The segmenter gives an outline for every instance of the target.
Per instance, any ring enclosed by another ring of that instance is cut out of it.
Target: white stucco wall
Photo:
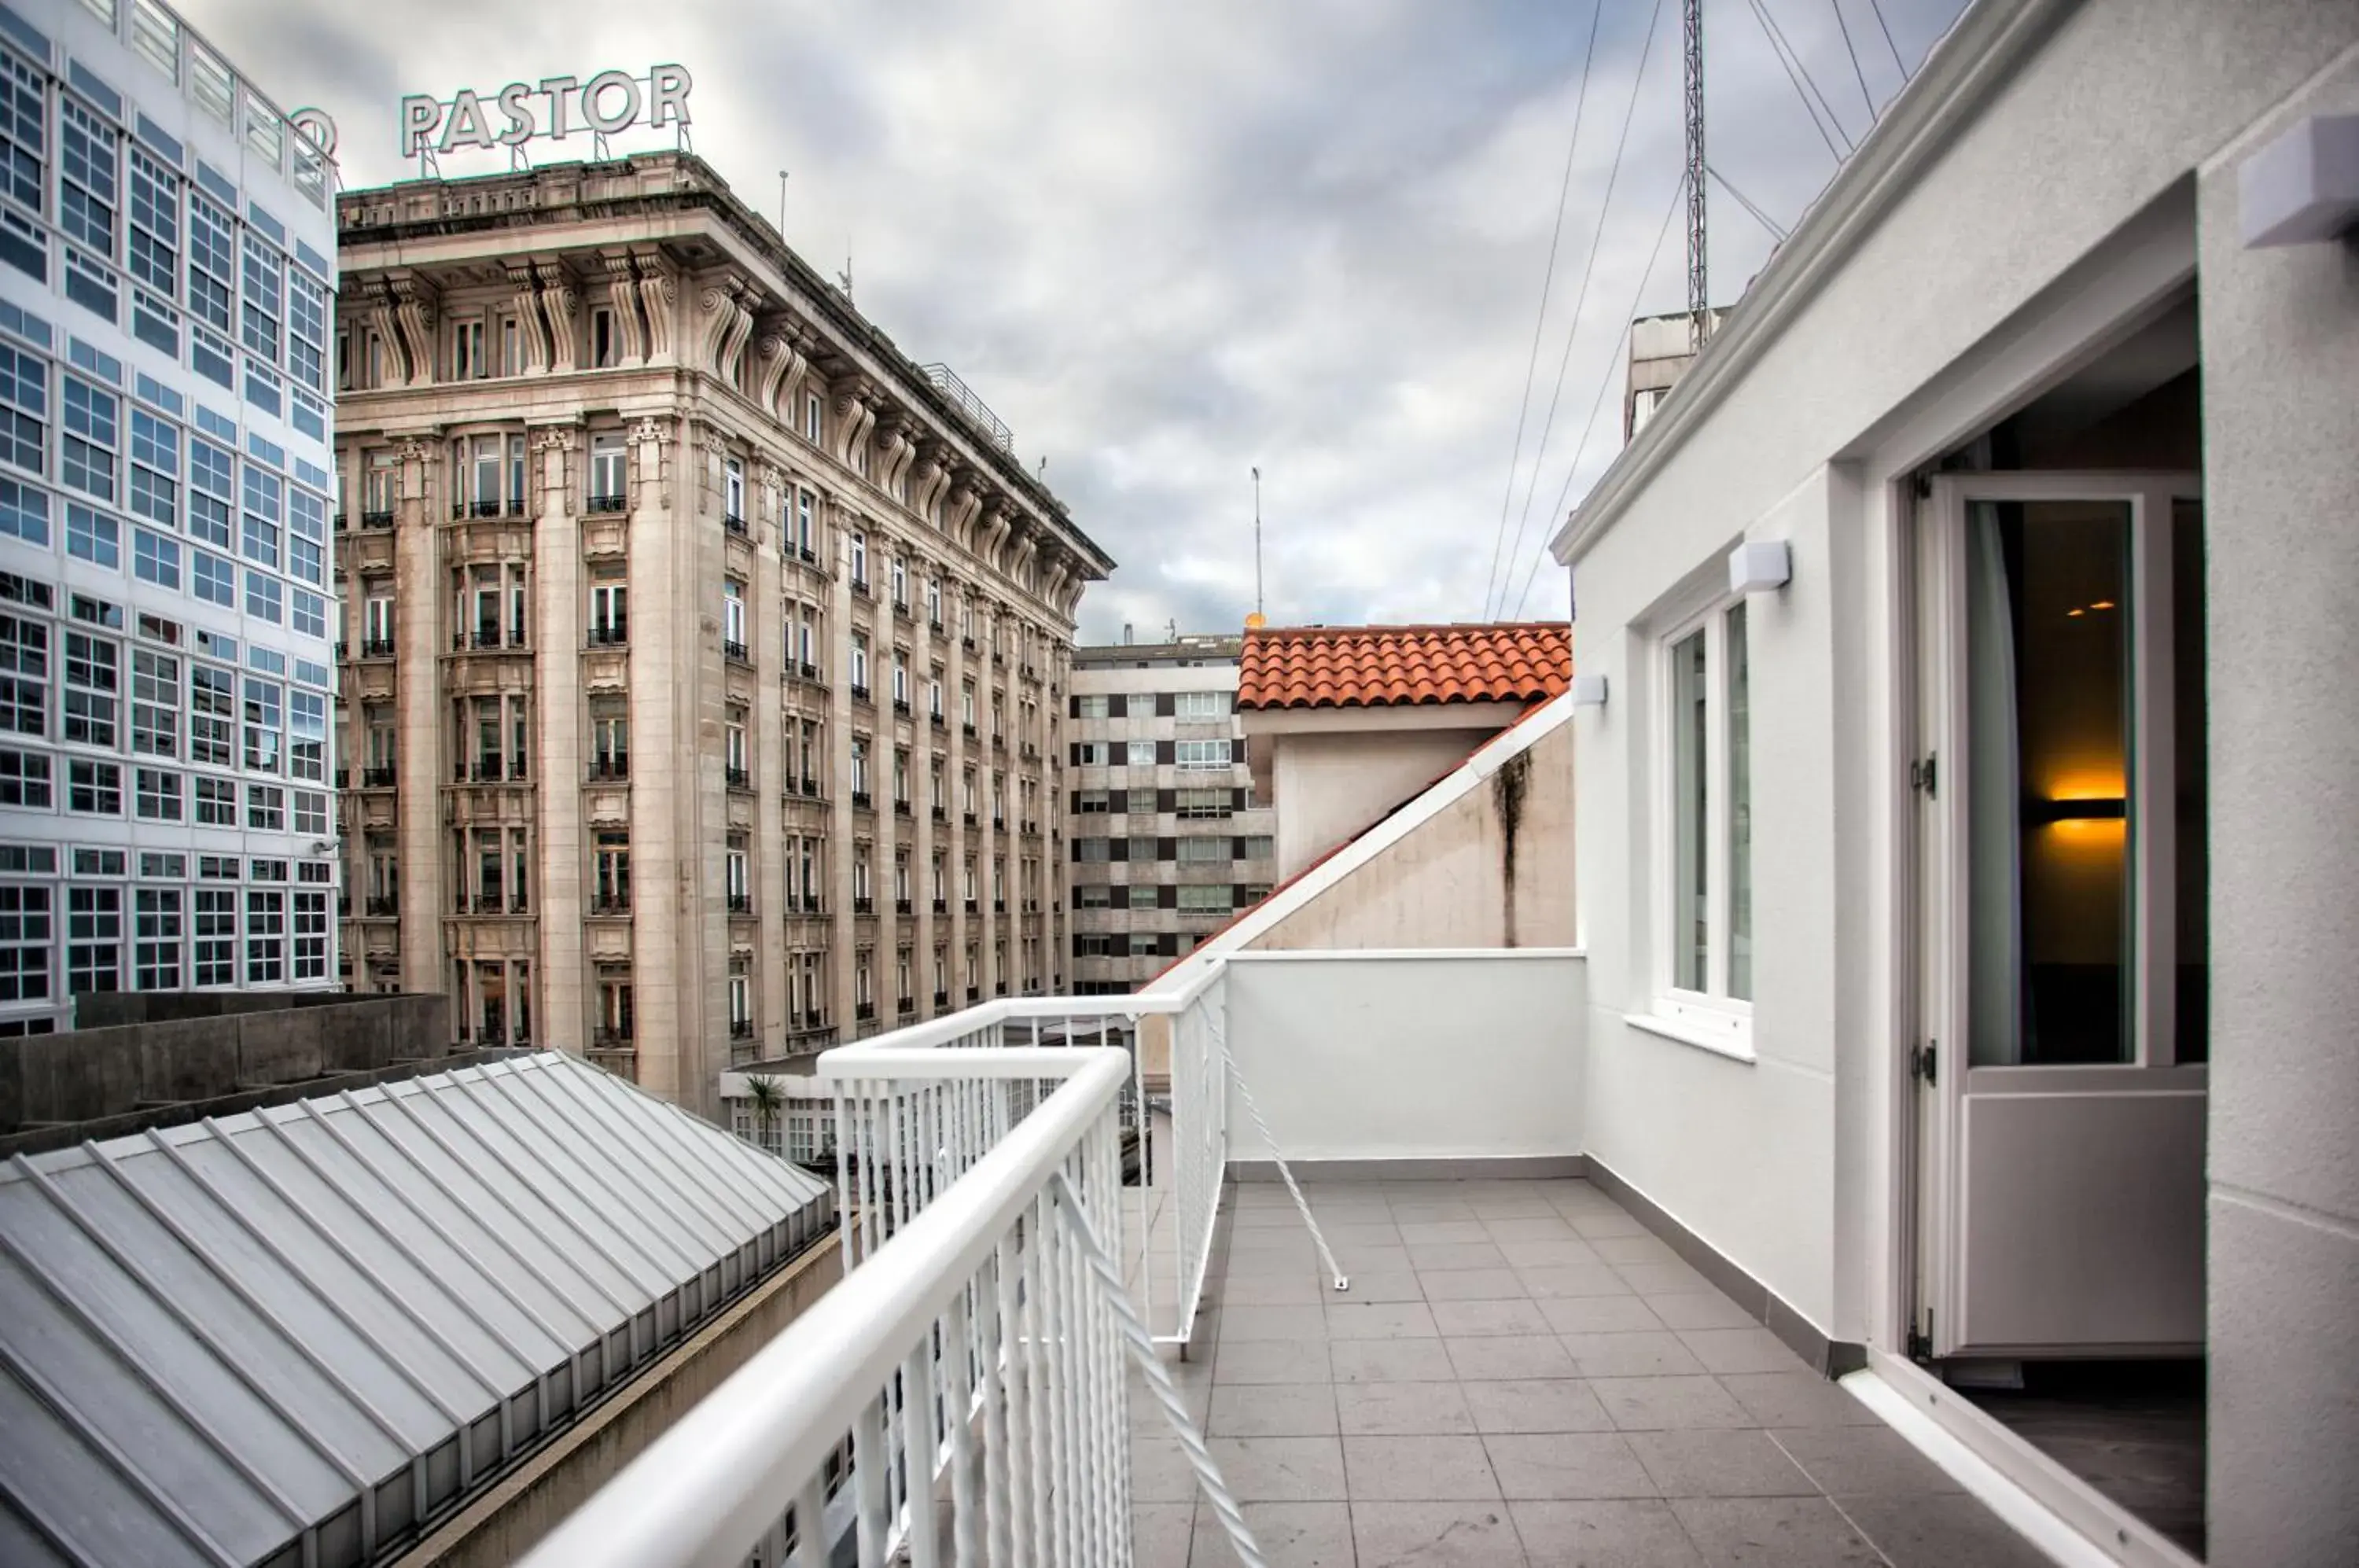
[[[1284,733],[1273,736],[1272,799],[1277,811],[1277,875],[1281,881],[1359,832],[1454,768],[1500,726],[1494,724],[1480,728],[1372,728],[1328,733]]]
[[[1488,1159],[1577,1154],[1582,1149],[1582,1089],[1578,1034],[1568,1026],[1582,1004],[1582,960],[1569,953],[1531,950],[1510,954],[1242,954],[1225,969],[1227,1039],[1244,1080],[1290,1160]],[[1249,1113],[1234,1095],[1229,1116],[1234,1160],[1267,1160]]]
[[[2085,257],[2120,258],[2141,283],[2193,262],[2190,173],[2225,155],[2246,128],[2352,43],[2352,7],[2267,0],[2226,7],[2199,0],[2034,6],[2052,26],[2035,52],[2018,59],[1928,174],[1891,192],[1850,257],[1813,283],[1788,325],[1701,423],[1679,430],[1677,397],[1648,434],[1665,444],[1660,465],[1620,497],[1612,527],[1576,549],[1578,667],[1607,678],[1612,702],[1576,717],[1576,830],[1590,993],[1585,1114],[1591,1151],[1836,1337],[1892,1342],[1896,1074],[1908,1045],[1894,984],[1906,922],[1893,853],[1905,789],[1896,776],[1890,481],[2006,409],[2002,400],[1968,418],[1976,397],[2009,397],[1988,355],[2018,310],[2056,310],[2056,323],[2025,329],[2036,346],[2066,347],[2076,286],[2039,297]],[[1791,541],[1792,584],[1752,603],[1756,972],[1753,1064],[1733,1061],[1625,1024],[1652,997],[1657,953],[1647,846],[1654,789],[1647,663],[1660,608],[1685,586],[1722,573],[1724,552],[1745,536]],[[2247,351],[2270,365],[2307,326],[2294,380],[2265,406],[2301,477],[2254,488],[2255,504],[2293,508],[2276,561],[2335,604],[2252,598],[2254,681],[2283,680],[2288,658],[2314,658],[2321,683],[2281,724],[2310,726],[2299,778],[2350,779],[2350,727],[2320,726],[2316,704],[2351,687],[2349,573],[2291,550],[2334,528],[2350,549],[2351,250],[2308,261],[2301,310],[2267,290],[2223,326],[2205,298],[2205,354],[2240,321],[2273,335]],[[2321,1160],[2347,1203],[2356,1106],[2331,1100],[2273,1123],[2286,1159]],[[2308,977],[2351,968],[2326,932],[2347,927],[2355,867],[2330,855],[2342,927],[2276,919],[2267,938]],[[2325,1018],[2351,1015],[2349,984],[2330,1007],[2279,1005],[2276,1020],[2343,1054],[2342,1085],[2359,1083]],[[2269,799],[2288,856],[2330,793],[2297,798],[2288,780]],[[2320,456],[2319,408],[2342,409],[2343,469]],[[2224,1095],[2213,1148],[2260,1134]],[[2212,510],[2212,537],[2230,542],[2241,526],[2223,495]],[[2297,618],[2324,640],[2299,656],[2283,640]],[[2223,952],[2218,977],[2226,1023],[2234,959]],[[2206,232],[2232,231],[2231,205],[2213,214],[2207,196]],[[2321,1122],[2342,1130],[2335,1155],[2315,1148]],[[2353,1264],[2310,1259],[2347,1289]],[[1963,426],[1942,430],[1937,398]],[[2316,1171],[2300,1190],[2325,1200]]]

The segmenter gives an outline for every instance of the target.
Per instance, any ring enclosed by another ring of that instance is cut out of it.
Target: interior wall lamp
[[[2021,809],[2022,820],[2027,823],[2039,824],[2085,821],[2120,821],[2125,818],[2125,800],[2120,797],[2104,798],[2052,799],[2034,798],[2024,800]]]
[[[1729,587],[1733,593],[1754,593],[1783,587],[1790,579],[1790,548],[1786,540],[1747,541],[1737,546],[1728,557]]]
[[[1578,708],[1602,708],[1607,702],[1607,678],[1601,674],[1574,675],[1571,687],[1574,706]]]

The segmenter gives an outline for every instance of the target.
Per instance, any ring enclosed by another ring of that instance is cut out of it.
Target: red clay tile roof
[[[1571,672],[1571,626],[1566,621],[1480,625],[1270,628],[1245,632],[1237,702],[1241,709],[1368,707],[1503,701],[1540,702],[1566,691]]]

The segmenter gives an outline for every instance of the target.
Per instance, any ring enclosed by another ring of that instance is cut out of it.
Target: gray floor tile
[[[1233,1231],[1237,1235],[1258,1229],[1285,1229],[1299,1230],[1300,1226],[1299,1212],[1288,1202],[1274,1205],[1257,1204],[1239,1209],[1233,1217]]]
[[[1234,1305],[1223,1308],[1218,1326],[1218,1338],[1221,1343],[1278,1340],[1324,1339],[1327,1335],[1325,1310],[1322,1304],[1271,1305]]]
[[[1632,1432],[1626,1440],[1665,1497],[1755,1497],[1816,1496],[1819,1488],[1764,1432],[1693,1430]]]
[[[1741,1498],[1737,1499],[1678,1499],[1671,1506],[1704,1563],[1756,1568],[1883,1568],[1883,1559],[1825,1498]]]
[[[1650,1234],[1642,1224],[1616,1207],[1610,1210],[1593,1210],[1571,1216],[1571,1223],[1583,1236],[1645,1236]]]
[[[1343,1440],[1349,1490],[1353,1497],[1389,1501],[1475,1500],[1497,1497],[1501,1495],[1482,1440],[1474,1435],[1353,1435]]]
[[[1962,1490],[1959,1485],[1893,1430],[1881,1425],[1871,1427],[1835,1427],[1773,1429],[1772,1435],[1823,1490],[1837,1497],[1913,1496]]]
[[[1705,1367],[1678,1336],[1667,1332],[1648,1333],[1586,1334],[1562,1335],[1563,1344],[1585,1377],[1615,1377],[1690,1375],[1703,1372]]]
[[[1131,1509],[1135,1568],[1190,1568],[1191,1532],[1194,1509],[1192,1502],[1139,1503]]]
[[[1207,1446],[1233,1496],[1240,1501],[1343,1500],[1346,1497],[1341,1443],[1334,1437],[1214,1438],[1207,1440]]]
[[[1759,1326],[1759,1320],[1723,1294],[1709,1289],[1690,1294],[1657,1294],[1647,1299],[1647,1304],[1667,1327],[1680,1331],[1749,1327]]]
[[[1483,1335],[1443,1341],[1454,1370],[1461,1380],[1479,1380],[1571,1378],[1577,1375],[1573,1360],[1557,1335]]]
[[[1347,1275],[1375,1272],[1408,1272],[1412,1270],[1409,1250],[1402,1244],[1353,1243],[1335,1242],[1330,1244],[1338,1264]]]
[[[1712,1288],[1705,1277],[1684,1263],[1625,1264],[1614,1267],[1632,1290],[1642,1295],[1702,1292]]]
[[[1353,1301],[1347,1292],[1330,1301],[1325,1308],[1329,1337],[1338,1340],[1378,1339],[1435,1336],[1438,1331],[1431,1312],[1423,1301],[1389,1302]]]
[[[1793,1352],[1767,1327],[1683,1330],[1678,1335],[1706,1370],[1717,1374],[1740,1374],[1808,1370]]]
[[[1436,1331],[1447,1337],[1545,1334],[1556,1332],[1538,1304],[1526,1300],[1506,1301],[1446,1301],[1432,1304],[1429,1317]]]
[[[1976,1499],[1961,1494],[1902,1497],[1846,1497],[1836,1504],[1897,1568],[2047,1568],[2049,1560]]]
[[[1213,1367],[1214,1385],[1297,1383],[1321,1380],[1329,1377],[1329,1346],[1322,1341],[1230,1342],[1223,1342],[1216,1350]]]
[[[1509,1268],[1444,1269],[1419,1275],[1425,1298],[1430,1301],[1455,1300],[1507,1300],[1527,1298],[1531,1294],[1519,1275]]]
[[[1331,1223],[1322,1215],[1321,1219],[1322,1231],[1331,1247],[1338,1247],[1355,1245],[1384,1246],[1404,1246],[1404,1239],[1397,1226],[1388,1220]]]
[[[1723,1375],[1718,1380],[1762,1425],[1769,1427],[1842,1426],[1874,1426],[1882,1424],[1875,1413],[1841,1386],[1806,1368],[1786,1372]]]
[[[1333,1386],[1341,1430],[1343,1435],[1469,1434],[1478,1431],[1462,1386],[1453,1382],[1387,1381],[1337,1384]],[[1550,1384],[1546,1387],[1571,1387],[1575,1385]]]
[[[1354,1504],[1352,1510],[1358,1568],[1518,1568],[1526,1562],[1513,1524],[1503,1503],[1387,1502]]]
[[[1342,1502],[1262,1502],[1243,1504],[1240,1510],[1265,1560],[1274,1568],[1353,1568],[1355,1556],[1349,1505]],[[1197,1511],[1194,1532],[1194,1554],[1189,1561],[1190,1568],[1233,1568],[1240,1562],[1216,1510],[1206,1505]]]
[[[1530,1568],[1701,1568],[1701,1560],[1667,1503],[1650,1499],[1583,1501],[1517,1501],[1509,1506]]]
[[[1512,1268],[1547,1268],[1574,1265],[1599,1266],[1603,1260],[1587,1244],[1575,1237],[1568,1236],[1554,1238],[1502,1237],[1495,1243]]]
[[[1601,1257],[1613,1263],[1675,1263],[1682,1261],[1676,1251],[1658,1237],[1649,1235],[1609,1235],[1591,1233],[1589,1243]]]
[[[1409,1243],[1408,1249],[1411,1266],[1421,1274],[1448,1270],[1506,1268],[1507,1262],[1495,1245],[1487,1240],[1469,1242]]]
[[[1528,1192],[1470,1198],[1469,1203],[1479,1217],[1488,1221],[1530,1217],[1534,1218],[1555,1219],[1559,1217],[1555,1207],[1542,1188]]]
[[[1458,1220],[1473,1220],[1477,1217],[1470,1205],[1462,1199],[1433,1198],[1421,1200],[1394,1201],[1389,1204],[1395,1224],[1418,1224]]]
[[[1747,1412],[1713,1379],[1706,1375],[1683,1377],[1645,1377],[1591,1379],[1589,1385],[1619,1431],[1654,1430],[1732,1429],[1757,1425]]]
[[[1223,1286],[1221,1297],[1223,1306],[1254,1305],[1315,1304],[1324,1300],[1321,1283],[1309,1267],[1297,1265],[1282,1275],[1238,1274],[1233,1267]]]
[[[1487,1217],[1481,1223],[1489,1238],[1496,1242],[1519,1241],[1552,1241],[1579,1245],[1577,1234],[1571,1225],[1542,1203],[1538,1210],[1511,1215]]]
[[[1331,1279],[1325,1300],[1329,1302],[1368,1302],[1426,1300],[1419,1278],[1407,1268],[1363,1270],[1345,1265],[1350,1288],[1344,1292],[1332,1291]]]
[[[1456,1375],[1441,1341],[1438,1338],[1332,1342],[1329,1347],[1333,1380],[1339,1383],[1397,1381],[1456,1381]]]
[[[1130,1445],[1133,1502],[1191,1504],[1197,1495],[1197,1479],[1184,1452],[1176,1439],[1166,1435],[1133,1435]]]
[[[1420,1245],[1487,1242],[1495,1239],[1482,1222],[1474,1219],[1398,1223],[1401,1242],[1413,1247]]]
[[[1561,1334],[1654,1332],[1665,1326],[1647,1301],[1634,1295],[1547,1299],[1538,1303],[1551,1329]]]
[[[1590,1499],[1657,1497],[1659,1490],[1640,1464],[1625,1436],[1613,1432],[1489,1435],[1484,1441],[1504,1495],[1515,1499]]]
[[[1457,1385],[1477,1430],[1487,1435],[1611,1431],[1614,1423],[1586,1383],[1577,1379],[1541,1379],[1538,1380],[1473,1381]]]
[[[1140,1434],[1169,1433],[1169,1418],[1157,1397],[1147,1389],[1142,1379],[1133,1375],[1127,1391],[1127,1420],[1130,1432]],[[1178,1383],[1178,1392],[1190,1420],[1201,1428],[1210,1407],[1212,1388],[1209,1375],[1199,1380]],[[1184,1364],[1166,1364],[1175,1371]]]
[[[1302,1384],[1229,1384],[1213,1388],[1206,1431],[1209,1435],[1229,1437],[1298,1436],[1335,1436],[1339,1432],[1332,1384],[1322,1382]]]
[[[1519,1267],[1516,1270],[1530,1295],[1538,1299],[1582,1297],[1629,1294],[1635,1290],[1625,1276],[1607,1265],[1593,1263]]]

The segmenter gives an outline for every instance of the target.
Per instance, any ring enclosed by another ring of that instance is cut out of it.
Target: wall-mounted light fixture
[[[2041,824],[2089,821],[2120,821],[2125,819],[2125,800],[2120,797],[2055,799],[2034,797],[2024,800],[2020,809],[2022,818],[2027,823]]]
[[[2245,159],[2238,173],[2240,219],[2244,246],[2254,249],[2332,240],[2359,223],[2359,114],[2310,116],[2293,125]]]
[[[1575,707],[1603,707],[1607,700],[1607,678],[1602,674],[1574,675],[1571,689]]]
[[[1750,594],[1783,587],[1790,579],[1790,550],[1787,540],[1747,541],[1737,546],[1728,556],[1729,586],[1732,593]]]

